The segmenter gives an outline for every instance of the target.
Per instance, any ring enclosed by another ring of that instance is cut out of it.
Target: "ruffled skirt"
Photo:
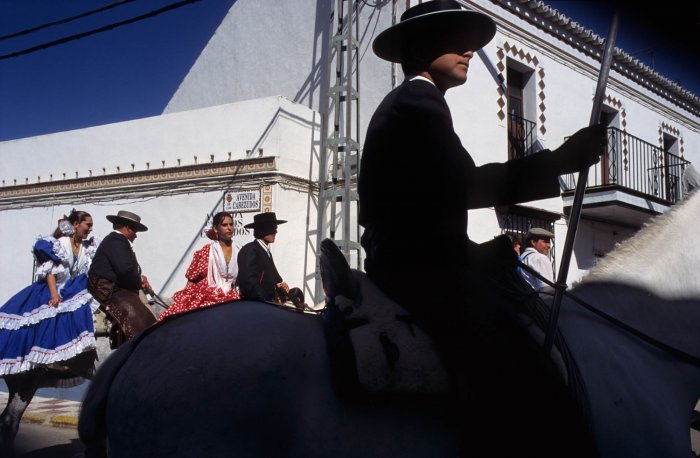
[[[158,321],[162,321],[166,317],[217,304],[239,299],[240,297],[236,290],[232,288],[227,294],[218,288],[213,288],[209,286],[206,278],[194,284],[188,284],[183,290],[176,292],[173,296],[173,304],[158,317]]]
[[[56,307],[49,305],[50,293],[47,283],[43,281],[36,282],[19,292],[0,308],[0,376],[25,372],[39,365],[49,364],[67,360],[85,351],[95,348],[93,310],[97,308],[98,304],[87,291],[87,274],[81,274],[68,280],[59,293],[63,301]]]

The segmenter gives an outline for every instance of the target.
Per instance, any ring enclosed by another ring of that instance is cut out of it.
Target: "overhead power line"
[[[63,24],[104,11],[129,3],[136,0],[121,0],[121,1],[90,11],[66,18],[55,21],[11,34],[0,36],[0,41],[24,35],[56,25]]]
[[[184,0],[133,18],[104,26],[99,28],[62,38],[40,45],[0,56],[0,60],[3,60],[31,53],[92,35],[110,30],[161,14],[168,11],[200,1],[201,0]]]

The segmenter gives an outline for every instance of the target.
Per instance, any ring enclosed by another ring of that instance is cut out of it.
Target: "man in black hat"
[[[116,348],[133,337],[145,328],[155,322],[155,317],[140,298],[138,290],[151,288],[146,276],[142,274],[133,249],[133,243],[137,236],[137,232],[142,232],[148,229],[141,221],[140,216],[128,211],[119,211],[117,215],[108,215],[107,219],[112,222],[114,231],[105,237],[97,249],[88,274],[88,291],[97,299],[112,325],[110,333],[110,341],[112,348]]]
[[[243,246],[238,254],[238,273],[237,282],[241,295],[245,299],[254,299],[280,303],[278,289],[286,295],[289,291],[289,287],[282,279],[275,266],[269,247],[275,240],[278,225],[287,222],[283,220],[278,220],[274,212],[255,214],[253,223],[245,224],[245,228],[253,228],[255,240]]]
[[[433,315],[442,314],[439,310],[422,310],[427,305],[466,297],[461,277],[468,266],[494,262],[504,255],[513,263],[515,257],[509,241],[499,239],[480,247],[470,242],[467,235],[467,210],[558,196],[560,192],[558,177],[598,161],[605,142],[605,129],[601,126],[585,128],[575,134],[557,150],[546,151],[503,163],[492,163],[477,167],[454,131],[450,111],[444,97],[446,90],[465,83],[470,62],[476,51],[488,43],[495,35],[496,27],[492,19],[478,12],[464,10],[453,0],[433,0],[408,9],[401,17],[401,22],[382,32],[374,41],[373,49],[380,58],[402,64],[406,80],[384,98],[370,121],[363,150],[359,179],[359,222],[365,229],[361,242],[366,254],[365,268],[370,278],[398,302],[430,321]],[[430,224],[421,225],[421,239],[432,241],[432,246],[416,246],[416,235],[413,231],[397,230],[397,225],[415,215],[416,209],[425,210],[433,209]],[[420,291],[406,287],[406,281],[418,275],[427,286]]]
[[[577,132],[556,151],[545,150],[521,159],[477,166],[454,131],[450,110],[444,97],[447,90],[465,83],[470,63],[476,51],[486,45],[496,34],[495,22],[485,14],[464,10],[454,0],[434,0],[411,7],[401,17],[401,21],[378,35],[372,49],[381,58],[401,65],[406,76],[405,81],[386,96],[374,113],[366,134],[358,183],[360,224],[364,227],[361,243],[366,253],[365,269],[369,277],[394,300],[406,308],[434,337],[459,379],[468,378],[472,387],[495,392],[499,386],[506,392],[515,392],[509,378],[522,375],[511,367],[527,372],[511,349],[523,349],[529,344],[500,346],[518,332],[506,317],[496,314],[508,309],[504,281],[512,277],[523,283],[514,268],[517,258],[508,238],[500,237],[481,245],[471,242],[467,235],[467,210],[559,196],[558,177],[597,162],[605,144],[604,126],[587,127]],[[474,420],[472,427],[481,429],[471,437],[489,443],[486,416],[491,411],[502,414],[507,406],[494,404],[478,411],[482,417]],[[400,228],[400,224],[415,219],[416,210],[431,214],[429,223],[421,225],[419,242],[414,231]],[[537,388],[536,374],[516,381],[519,389]],[[493,331],[509,326],[513,328],[504,332]],[[487,456],[502,456],[495,451]]]

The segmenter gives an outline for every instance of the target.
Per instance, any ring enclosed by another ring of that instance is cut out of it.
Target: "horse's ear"
[[[324,239],[321,243],[320,268],[323,287],[325,295],[330,298],[341,295],[351,298],[355,297],[357,290],[357,282],[353,277],[350,270],[349,264],[336,244],[330,239]]]

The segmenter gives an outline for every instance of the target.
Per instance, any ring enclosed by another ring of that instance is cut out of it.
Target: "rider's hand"
[[[286,293],[290,292],[289,291],[289,288],[287,283],[285,282],[281,282],[276,285],[276,288],[278,288],[282,290]]]
[[[56,308],[61,301],[61,300],[60,296],[52,294],[50,300],[48,301],[48,305],[50,305]]]
[[[141,286],[142,289],[148,290],[152,289],[152,288],[146,276],[144,275],[142,275],[142,279]]]
[[[560,147],[553,151],[555,165],[561,174],[578,172],[591,165],[597,163],[604,152],[607,144],[606,127],[601,124],[598,124],[581,129],[575,133]]]

